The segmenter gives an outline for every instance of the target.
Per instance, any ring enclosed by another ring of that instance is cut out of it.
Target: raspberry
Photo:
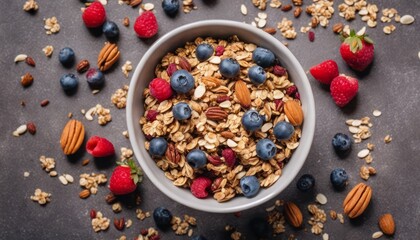
[[[193,195],[198,198],[206,198],[208,195],[207,189],[211,186],[212,182],[209,178],[205,177],[199,177],[195,179],[194,179],[192,183],[190,188]]]
[[[278,65],[275,65],[273,69],[273,73],[277,76],[284,76],[286,73],[286,69]]]
[[[166,80],[160,78],[156,78],[152,80],[149,85],[149,89],[152,96],[156,98],[159,102],[161,102],[168,99],[172,96],[173,92],[170,85]]]
[[[115,152],[114,147],[112,143],[106,139],[98,136],[93,136],[87,141],[86,146],[86,151],[94,157],[104,157],[109,156],[115,154]]]
[[[158,25],[157,20],[153,12],[151,11],[144,11],[136,20],[134,26],[134,30],[140,38],[150,38],[157,34],[158,30]]]
[[[236,161],[236,155],[234,151],[230,148],[227,148],[222,151],[222,156],[224,157],[226,165],[230,167],[234,166],[234,165]]]
[[[293,97],[297,92],[297,87],[293,85],[289,87],[286,89],[286,94]]]
[[[333,79],[339,75],[338,67],[336,62],[332,60],[327,60],[323,62],[310,68],[310,72],[313,77],[321,83],[326,84],[330,84]]]
[[[166,70],[167,73],[170,78],[174,72],[178,70],[176,64],[174,63],[170,63],[172,64],[169,64]]]
[[[158,111],[154,110],[148,110],[146,117],[147,121],[152,122],[155,120],[156,120],[156,116],[160,113]]]
[[[106,18],[106,13],[105,9],[101,3],[95,1],[87,8],[85,10],[82,15],[82,18],[87,28],[94,28],[99,27],[105,22]]]
[[[220,56],[223,55],[224,51],[225,50],[223,46],[220,45],[216,47],[215,54],[216,56]]]
[[[358,80],[355,78],[350,77],[345,75],[340,75],[333,79],[330,86],[331,95],[336,104],[340,107],[344,107],[346,105],[354,98],[358,91]]]

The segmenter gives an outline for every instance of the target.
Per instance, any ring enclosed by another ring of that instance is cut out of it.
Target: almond
[[[296,7],[294,11],[294,17],[297,18],[299,17],[302,12],[303,11],[301,7]]]
[[[301,227],[301,226],[303,222],[303,216],[301,211],[297,205],[295,203],[291,202],[287,202],[284,206],[284,210],[285,216],[287,220],[293,227],[297,228]]]
[[[221,108],[219,107],[209,107],[205,113],[207,118],[211,120],[217,120],[215,121],[224,120],[227,118],[228,114],[228,113]]]
[[[272,35],[276,33],[277,30],[275,28],[271,27],[267,27],[263,29],[264,31]]]
[[[251,95],[246,83],[241,80],[237,80],[235,84],[235,95],[237,98],[242,107],[247,108],[249,108],[251,104]]]
[[[106,42],[104,46],[100,52],[98,56],[98,60],[97,62],[99,70],[104,71],[108,70],[118,59],[120,55],[120,51],[118,50],[118,46],[114,43],[112,43]]]
[[[90,195],[90,191],[87,189],[82,190],[79,194],[79,196],[81,199],[85,199],[89,197]]]
[[[332,29],[334,33],[341,33],[344,27],[344,24],[342,23],[337,23],[333,25]]]
[[[393,235],[395,232],[395,223],[393,217],[390,213],[386,213],[379,217],[379,226],[383,233],[389,235]]]
[[[221,136],[228,139],[231,139],[235,137],[234,133],[233,133],[230,131],[223,131],[222,133],[221,131]]]
[[[287,117],[290,123],[294,126],[300,126],[303,122],[303,117],[304,119],[302,108],[299,102],[295,100],[290,100],[284,103],[284,110]]]
[[[285,12],[290,11],[292,9],[292,5],[290,4],[286,5],[285,4],[282,8],[281,6],[281,10]]]
[[[85,134],[85,130],[83,125],[81,121],[75,120],[70,120],[65,126],[62,132],[60,140],[61,147],[64,153],[64,154],[69,155],[74,154],[80,147],[83,142]]]
[[[135,7],[142,3],[142,0],[130,0],[130,1],[129,5],[133,7]]]
[[[360,183],[354,187],[348,194],[345,199],[343,203],[344,213],[348,215],[350,219],[351,218],[355,218],[361,215],[365,210],[369,204],[370,201],[372,196],[372,191],[371,187],[363,183]]]
[[[21,77],[21,85],[24,87],[28,87],[32,84],[34,79],[32,75],[29,73],[27,73]]]

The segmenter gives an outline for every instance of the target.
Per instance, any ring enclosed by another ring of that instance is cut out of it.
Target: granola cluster
[[[159,103],[150,93],[149,87],[144,90],[145,114],[139,121],[143,132],[149,139],[162,136],[166,138],[169,144],[165,156],[155,160],[157,166],[165,172],[165,176],[172,181],[176,186],[188,188],[194,179],[204,174],[211,173],[214,181],[212,190],[214,198],[220,202],[228,201],[237,195],[242,193],[239,185],[240,177],[254,175],[259,179],[261,187],[270,187],[279,179],[284,165],[290,158],[294,149],[298,147],[301,134],[301,127],[296,125],[294,135],[287,141],[276,140],[273,134],[273,126],[280,121],[289,121],[283,110],[283,103],[294,99],[286,89],[294,85],[288,78],[287,71],[273,71],[274,67],[266,68],[267,78],[264,84],[257,86],[251,83],[247,75],[247,69],[253,65],[252,54],[256,48],[255,44],[242,42],[235,35],[227,40],[218,40],[211,38],[198,38],[193,42],[189,42],[183,47],[178,49],[173,53],[167,53],[156,67],[155,72],[156,77],[169,81],[167,69],[170,64],[176,64],[178,69],[187,66],[195,80],[195,91],[200,90],[201,94],[179,95]],[[251,108],[256,110],[265,117],[265,123],[261,129],[254,132],[249,132],[244,129],[241,123],[241,117],[248,109],[241,106],[235,87],[236,80],[242,78],[250,92]],[[219,162],[209,162],[204,169],[194,169],[187,163],[186,158],[187,152],[197,148],[206,152],[208,157],[217,158]],[[263,138],[269,138],[277,145],[277,155],[269,161],[264,161],[257,157],[256,150],[256,142]],[[236,79],[225,79],[218,70],[218,65],[223,58],[235,58],[241,67],[240,76]],[[214,56],[203,62],[199,62],[195,55],[195,48],[202,43],[212,44],[215,49],[219,46],[225,48],[222,56]],[[181,101],[188,103],[192,109],[192,117],[187,121],[178,121],[173,117],[172,106]],[[221,155],[221,151],[226,148],[231,148],[236,154],[237,164],[229,167]],[[220,108],[224,113],[222,119],[212,119],[207,110],[214,107]],[[147,113],[152,110],[158,113],[154,120],[147,119]],[[149,142],[145,141],[145,148],[149,150]]]

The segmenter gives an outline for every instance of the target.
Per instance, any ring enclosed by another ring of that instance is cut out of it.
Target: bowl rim
[[[254,35],[256,35],[273,45],[275,45],[288,56],[289,60],[296,68],[298,76],[302,80],[300,85],[304,86],[307,101],[305,114],[313,117],[309,118],[305,117],[305,121],[302,130],[305,129],[305,139],[300,138],[300,143],[305,142],[305,148],[300,144],[299,148],[304,159],[295,163],[294,168],[290,169],[292,177],[285,179],[282,187],[263,197],[253,201],[253,197],[245,204],[228,208],[224,207],[214,207],[201,203],[195,203],[187,202],[191,205],[186,205],[185,199],[182,196],[182,194],[175,194],[170,191],[162,184],[158,184],[161,180],[153,174],[147,174],[147,172],[152,172],[147,164],[143,164],[140,160],[143,155],[138,148],[141,144],[133,137],[129,138],[131,144],[136,158],[144,172],[152,183],[156,187],[167,196],[173,200],[185,206],[201,211],[217,213],[227,213],[236,212],[252,208],[265,203],[279,194],[294,180],[301,169],[307,158],[312,145],[315,129],[315,103],[311,87],[308,79],[301,65],[291,51],[286,47],[277,39],[265,32],[248,24],[240,22],[228,20],[214,19],[216,20],[204,20],[191,23],[175,28],[161,37],[155,42],[148,49],[143,55],[134,72],[131,79],[127,98],[126,113],[126,118],[129,136],[133,136],[135,132],[134,124],[139,120],[133,121],[133,108],[134,88],[139,80],[141,68],[149,58],[161,45],[175,36],[192,28],[211,26],[225,26],[237,28]],[[193,39],[199,36],[192,36]],[[223,206],[224,202],[219,204]]]

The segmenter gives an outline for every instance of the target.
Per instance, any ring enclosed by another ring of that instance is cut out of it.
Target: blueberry
[[[345,134],[341,133],[336,133],[338,134],[335,134],[332,140],[332,144],[334,148],[337,153],[344,153],[348,152],[351,148],[352,142],[349,136]]]
[[[248,198],[254,197],[258,192],[260,187],[260,184],[258,180],[255,176],[251,175],[253,176],[245,176],[240,179],[240,185],[243,195]]]
[[[91,88],[98,88],[102,87],[105,81],[105,78],[103,73],[98,69],[95,68],[91,68],[87,71],[86,75],[86,79],[88,83]]]
[[[190,239],[193,240],[206,240],[208,239],[201,235],[197,235],[199,236],[195,236]]]
[[[275,55],[269,50],[261,47],[257,47],[254,51],[252,55],[252,60],[258,65],[264,68],[273,66],[275,62]]]
[[[248,76],[252,83],[256,85],[259,85],[264,83],[266,79],[266,73],[262,67],[257,65],[250,67],[248,71]]]
[[[297,188],[302,191],[304,192],[308,191],[314,187],[315,183],[315,179],[312,175],[308,174],[305,174],[301,176],[297,182]]]
[[[118,37],[119,35],[119,29],[116,23],[112,21],[107,21],[103,24],[102,29],[102,31],[106,37],[110,39],[114,39]]]
[[[199,44],[196,49],[196,56],[199,61],[202,62],[208,59],[212,56],[214,52],[214,49],[210,44],[204,43],[200,44]]]
[[[150,142],[149,148],[149,152],[152,157],[160,157],[164,155],[166,151],[168,144],[166,140],[162,137],[156,137],[158,138],[153,138]]]
[[[285,121],[279,121],[274,127],[274,133],[275,137],[279,140],[286,140],[290,139],[294,132],[294,126],[289,123]]]
[[[253,217],[249,222],[249,228],[254,235],[259,239],[266,239],[270,237],[272,233],[272,228],[269,223],[268,223],[266,218],[259,216],[255,217]]]
[[[256,145],[256,150],[257,156],[263,160],[267,161],[271,159],[275,156],[277,152],[277,148],[274,143],[269,139],[265,138],[258,141]]]
[[[176,15],[179,9],[179,0],[163,0],[162,3],[162,7],[164,11],[168,16],[172,17]]]
[[[174,72],[170,79],[170,84],[173,90],[174,90],[178,93],[187,93],[192,89],[194,88],[194,80],[193,76],[187,71],[182,69],[175,72]]]
[[[241,121],[244,128],[248,131],[254,131],[259,129],[262,127],[264,119],[263,120],[264,116],[260,115],[256,110],[249,110],[242,116],[242,120]]]
[[[66,67],[71,67],[73,64],[75,60],[75,55],[74,51],[70,48],[69,47],[65,47],[60,50],[58,57],[61,64]]]
[[[205,166],[207,162],[207,158],[205,153],[201,150],[197,149],[194,149],[187,154],[187,161],[191,167],[196,168],[200,168]]]
[[[171,226],[172,214],[169,210],[163,207],[159,207],[153,210],[153,218],[157,227],[161,229],[167,229]]]
[[[174,118],[178,120],[183,120],[187,119],[191,117],[191,111],[192,111],[190,107],[187,103],[183,102],[180,102],[173,106],[172,110]]]
[[[239,74],[240,70],[240,66],[238,62],[234,59],[230,58],[226,58],[221,61],[219,65],[219,70],[222,75],[227,78],[233,78],[237,76]]]
[[[70,74],[65,74],[60,78],[60,82],[61,86],[62,87],[64,91],[71,91],[76,89],[78,85],[78,77],[73,74],[69,73]]]
[[[333,170],[330,175],[330,180],[332,184],[335,189],[340,190],[344,189],[348,182],[348,176],[345,170],[341,168],[337,168]]]

